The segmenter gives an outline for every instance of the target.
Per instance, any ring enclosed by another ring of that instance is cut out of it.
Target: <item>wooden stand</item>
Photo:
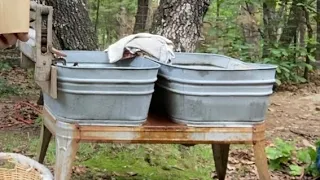
[[[38,151],[38,162],[43,163],[50,140],[54,133],[56,141],[56,153],[55,176],[55,180],[69,180],[72,172],[72,164],[76,155],[80,142],[111,143],[124,143],[173,144],[212,144],[212,148],[213,152],[216,170],[219,180],[225,180],[228,158],[230,144],[236,144],[253,143],[255,161],[258,171],[261,180],[270,180],[266,155],[265,152],[265,140],[264,136],[265,130],[265,123],[250,126],[234,127],[209,127],[201,128],[184,126],[186,125],[176,124],[163,117],[151,115],[148,120],[144,125],[137,127],[115,127],[96,125],[83,125],[66,123],[58,121],[55,118],[48,110],[44,108],[44,120],[41,135],[41,142]]]

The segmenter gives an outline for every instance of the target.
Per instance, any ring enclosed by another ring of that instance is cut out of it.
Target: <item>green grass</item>
[[[2,77],[0,77],[0,98],[5,98],[10,96],[14,96],[20,95],[22,91],[19,87],[15,85],[11,85]],[[0,61],[0,71],[3,72],[10,71],[12,68],[12,63],[1,60]]]
[[[189,149],[191,150],[180,150],[179,145],[130,145],[120,148],[105,147],[105,151],[96,152],[93,157],[83,162],[83,164],[94,169],[107,169],[108,171],[115,172],[125,175],[129,172],[137,172],[140,179],[197,179],[210,179],[210,174],[213,169],[213,162],[210,146],[196,146]]]
[[[12,64],[10,62],[0,61],[0,71],[5,71],[13,69],[12,68]]]
[[[18,86],[8,84],[7,81],[1,78],[0,79],[0,98],[4,98],[7,97],[12,96],[16,95],[14,96],[20,95],[22,91],[21,90]]]
[[[210,175],[214,168],[214,163],[210,145],[199,145],[189,148],[179,145],[145,145],[101,144],[81,143],[77,155],[77,159],[73,164],[85,166],[89,169],[85,174],[74,175],[72,179],[101,179],[101,176],[110,175],[115,175],[115,179],[120,180],[124,180],[128,179],[133,180],[141,180],[145,179],[152,180],[164,179],[169,180],[187,180],[192,179],[207,180],[211,179]],[[0,151],[11,152],[14,150],[20,149],[22,153],[32,157],[35,157],[39,140],[39,136],[10,132],[0,132]],[[49,146],[45,162],[47,166],[52,166],[55,161],[55,144],[53,140]],[[238,149],[240,146],[236,146]]]

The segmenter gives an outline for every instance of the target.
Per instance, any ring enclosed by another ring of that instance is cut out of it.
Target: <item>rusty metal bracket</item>
[[[57,51],[53,48],[52,41],[52,30],[53,12],[53,8],[50,6],[48,6],[31,2],[30,7],[30,27],[33,33],[34,37],[31,36],[29,42],[19,42],[18,45],[21,51],[21,66],[31,67],[33,63],[35,68],[34,77],[35,82],[39,85],[43,92],[49,95],[56,100],[57,96],[57,68],[54,67],[55,63],[53,61],[55,58],[54,53]]]

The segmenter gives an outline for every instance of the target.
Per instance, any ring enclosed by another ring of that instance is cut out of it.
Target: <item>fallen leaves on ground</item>
[[[0,129],[4,130],[17,129],[33,127],[37,123],[39,116],[41,112],[41,107],[37,105],[36,104],[35,102],[27,101],[17,101],[19,102],[12,100],[7,100],[0,102],[0,111],[2,112],[0,115]]]

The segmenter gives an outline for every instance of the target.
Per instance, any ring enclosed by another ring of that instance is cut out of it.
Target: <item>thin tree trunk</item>
[[[298,43],[297,32],[293,38],[293,43],[296,50],[296,51],[294,51],[293,56],[294,60],[293,58],[294,62],[295,63],[296,63],[297,57],[297,52]],[[298,73],[297,71],[296,73]]]
[[[296,34],[298,28],[298,24],[299,18],[301,15],[301,8],[296,5],[301,2],[298,0],[293,0],[291,9],[290,10],[289,18],[288,21],[283,30],[283,32],[280,38],[280,43],[285,46],[289,46],[293,39]]]
[[[317,0],[317,19],[316,17],[317,21],[317,42],[320,42],[320,0]],[[320,61],[320,44],[317,44],[316,55],[316,60],[319,61]]]
[[[263,2],[263,13],[264,31],[264,38],[263,55],[261,56],[266,57],[269,55],[269,49],[274,41],[275,42],[276,42],[277,26],[276,20],[275,9],[276,3],[273,1]]]
[[[305,16],[309,14],[308,13],[307,11],[306,13],[302,7],[298,13],[298,17],[299,21],[297,22],[298,24],[298,31],[297,35],[299,38],[299,42],[298,41],[297,48],[299,43],[299,45],[301,47],[305,47],[305,37],[306,31],[307,19],[310,20],[308,19],[310,18]]]
[[[266,40],[271,42],[276,40],[277,27],[276,18],[276,14],[275,9],[276,3],[271,1],[267,2],[269,3],[263,3],[263,13],[264,31],[264,35]]]
[[[122,6],[121,5],[119,13],[117,15],[117,24],[118,28],[117,33],[118,31],[118,38],[123,38],[123,37],[128,35],[129,34],[128,29],[128,17],[127,17],[128,15],[126,7]]]
[[[220,21],[220,12],[221,4],[221,0],[216,0],[216,7],[217,5],[216,10],[216,28],[217,26],[216,30],[216,34],[218,39],[220,39],[221,31],[221,29],[219,27],[224,23]]]
[[[148,14],[149,8],[149,0],[138,0],[138,6],[136,15],[135,20],[134,33],[143,32],[146,30],[146,26]]]
[[[105,27],[103,31],[102,44],[103,49],[104,48],[106,43],[107,30]]]
[[[249,54],[251,58],[258,57],[259,57],[259,48],[256,48],[260,46],[259,45],[260,30],[257,23],[255,12],[255,8],[253,4],[251,3],[245,2],[244,6],[241,7],[241,10],[239,15],[237,19],[237,23],[242,27],[243,35],[246,41],[246,43],[250,44],[251,46],[249,49]]]
[[[210,4],[210,0],[196,0],[198,1],[190,0],[161,0],[158,8],[155,14],[154,21],[152,27],[152,33],[158,34],[163,36],[173,41],[175,45],[175,51],[180,52],[191,52],[195,51],[197,42],[201,36],[201,29],[204,17],[207,11]]]
[[[308,36],[309,39],[312,39],[313,37],[313,31],[310,21],[309,17],[309,13],[307,9],[304,7],[302,7],[302,8],[304,12],[305,20],[307,28]],[[305,67],[304,76],[304,77],[308,82],[309,78],[309,71],[308,67]],[[307,53],[310,54],[311,54],[312,45],[308,40],[307,49]],[[309,64],[311,63],[311,61],[309,57],[310,56],[306,56],[306,63]]]
[[[148,13],[147,17],[145,30],[148,32],[149,32],[152,26],[153,19],[154,15],[154,9],[155,11],[153,0],[149,0],[148,5]]]
[[[99,22],[99,18],[100,4],[100,0],[97,0],[97,8],[96,12],[95,27],[95,34],[97,34],[97,29]]]
[[[216,14],[217,20],[218,20],[220,16],[220,12],[221,0],[217,0],[217,5]]]
[[[112,44],[110,43],[112,42],[110,29],[106,27],[107,34],[107,38],[106,43],[108,45]]]
[[[305,23],[303,16],[301,16],[302,19],[300,20],[304,20],[300,23],[299,28],[299,41],[300,47],[304,47],[305,45],[305,36],[306,28]]]

